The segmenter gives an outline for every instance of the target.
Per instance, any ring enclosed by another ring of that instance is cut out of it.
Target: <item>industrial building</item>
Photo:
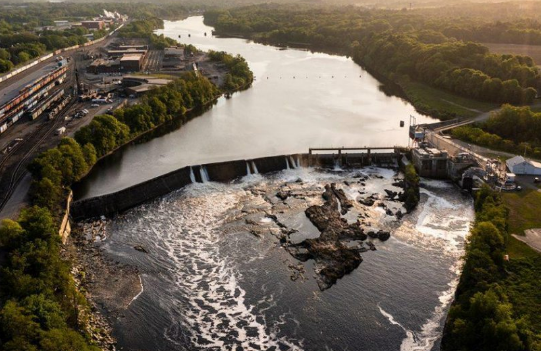
[[[439,150],[435,148],[430,148],[417,148],[413,150],[412,159],[414,165],[419,175],[423,177],[440,178],[446,178],[448,175],[447,163],[449,158],[447,152]]]
[[[103,21],[99,20],[97,21],[82,21],[81,24],[84,28],[86,28],[90,30],[101,30],[105,28],[105,24]]]
[[[146,55],[148,51],[149,50],[143,49],[124,49],[122,50],[117,49],[113,50],[108,50],[107,55],[113,58],[119,58],[125,55],[138,54]]]
[[[166,85],[172,81],[168,79],[152,78],[146,78],[138,76],[125,76],[122,82],[123,87],[128,95],[132,95],[138,97],[149,91],[152,88]]]
[[[88,73],[97,74],[112,73],[119,72],[121,67],[120,63],[120,59],[111,60],[105,59],[96,59],[88,66],[87,71]]]
[[[521,156],[516,156],[507,160],[506,164],[509,171],[517,175],[541,175],[541,163],[534,161],[526,159]]]
[[[125,72],[136,72],[140,71],[144,61],[144,55],[142,54],[128,54],[123,56],[120,60],[120,71]]]
[[[148,45],[140,44],[142,45],[119,45],[117,48],[117,50],[142,50],[146,51],[149,49]]]

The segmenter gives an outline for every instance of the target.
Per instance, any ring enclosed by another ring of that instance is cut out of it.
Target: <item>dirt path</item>
[[[520,241],[525,243],[535,250],[539,252],[541,252],[541,228],[536,228],[538,229],[531,229],[525,230],[525,236],[515,235],[517,234],[512,234],[516,239]]]
[[[442,98],[441,100],[450,104],[461,108],[472,112],[480,113],[480,114],[484,112],[482,111],[477,109],[469,108],[467,107],[456,103]]]

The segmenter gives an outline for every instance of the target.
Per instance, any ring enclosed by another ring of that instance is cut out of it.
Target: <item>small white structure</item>
[[[516,182],[515,181],[515,177],[517,176],[513,173],[506,173],[506,179],[505,183],[507,184]]]
[[[55,135],[62,135],[66,132],[66,128],[64,127],[60,127],[62,128],[58,128],[55,132]]]
[[[506,164],[509,171],[517,175],[541,175],[541,163],[536,161],[528,160],[521,156],[516,156],[507,160]]]

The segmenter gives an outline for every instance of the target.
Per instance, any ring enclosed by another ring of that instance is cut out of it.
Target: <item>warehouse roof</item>
[[[512,158],[507,160],[506,163],[509,168],[511,168],[515,166],[523,163],[527,163],[537,168],[541,168],[541,163],[539,162],[534,161],[525,159],[523,156],[516,156]]]
[[[120,60],[121,62],[126,61],[139,61],[142,59],[143,55],[141,54],[126,54],[125,56],[124,54]]]

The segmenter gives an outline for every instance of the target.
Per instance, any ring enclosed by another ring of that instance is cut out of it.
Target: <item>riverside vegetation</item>
[[[0,347],[4,350],[97,350],[86,329],[88,317],[88,307],[84,297],[75,287],[74,281],[70,274],[70,264],[62,260],[60,255],[61,245],[58,233],[58,225],[64,200],[71,185],[86,175],[98,159],[112,152],[121,146],[159,125],[177,118],[185,122],[191,117],[185,112],[212,103],[220,93],[220,89],[205,78],[191,71],[167,85],[152,90],[142,98],[140,103],[114,111],[113,115],[96,116],[89,125],[82,128],[75,134],[75,138],[64,138],[57,147],[47,150],[36,158],[29,167],[33,180],[30,193],[33,207],[23,210],[18,221],[4,220],[0,227],[0,249],[5,253],[7,258],[0,272]],[[252,73],[244,59],[221,53],[213,58],[222,62],[233,69],[229,72],[232,82],[246,87],[252,80]],[[224,89],[231,89],[238,85],[228,85]]]
[[[476,126],[464,126],[456,128],[452,130],[452,137],[486,147],[518,154],[525,154],[541,159],[541,113],[532,111],[530,107],[517,107],[506,105],[500,110],[493,113],[486,123],[481,123]]]
[[[458,109],[452,101],[440,106],[421,96],[417,96],[417,89],[413,89],[414,83],[419,83],[476,101],[498,104],[504,103],[521,104],[531,103],[535,97],[540,79],[538,68],[530,57],[517,55],[501,55],[490,53],[486,47],[478,43],[460,40],[474,38],[475,35],[466,36],[467,31],[456,34],[454,18],[436,18],[427,15],[422,11],[409,11],[371,10],[353,7],[317,7],[298,5],[260,5],[232,9],[207,11],[205,15],[205,23],[214,26],[218,34],[239,34],[264,43],[310,47],[314,49],[345,54],[377,76],[383,77],[400,85],[418,110],[442,119],[454,117],[469,109]],[[470,19],[470,33],[475,32],[474,19]],[[507,23],[507,29],[512,25]]]
[[[511,240],[508,233],[508,211],[502,200],[501,195],[486,187],[477,193],[475,201],[476,219],[466,246],[465,263],[454,301],[447,319],[442,344],[442,350],[518,350],[541,350],[541,295],[541,282],[536,278],[541,270],[541,257],[522,243]],[[504,261],[504,255],[508,251],[513,258],[509,261]]]

